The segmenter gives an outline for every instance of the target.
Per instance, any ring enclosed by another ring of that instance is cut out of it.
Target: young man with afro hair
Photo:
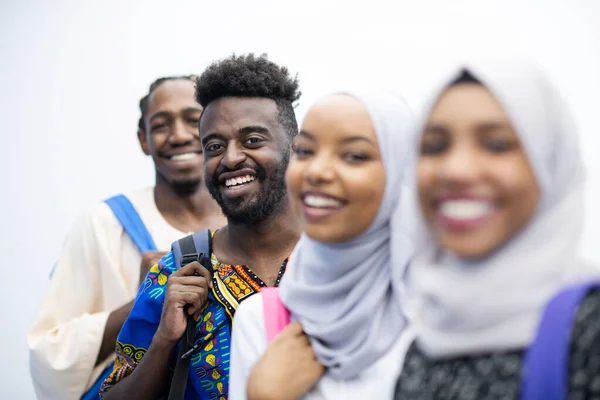
[[[177,357],[177,346],[186,330],[188,314],[197,322],[186,385],[185,398],[226,399],[228,394],[229,359],[231,326],[236,308],[240,303],[266,286],[276,286],[284,273],[288,258],[300,235],[300,228],[288,203],[284,176],[290,156],[291,141],[298,131],[293,105],[300,97],[297,78],[290,75],[287,69],[268,60],[266,56],[249,55],[235,56],[211,64],[198,79],[196,85],[196,100],[203,108],[199,128],[205,159],[204,169],[206,186],[227,219],[228,225],[212,233],[212,275],[197,261],[177,269],[173,251],[164,257],[150,271],[140,290],[132,311],[119,335],[116,348],[117,356],[113,373],[104,383],[101,393],[104,399],[141,399],[160,398],[168,393]]]

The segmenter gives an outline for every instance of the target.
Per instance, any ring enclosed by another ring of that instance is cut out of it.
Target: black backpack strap
[[[207,229],[185,237],[172,244],[172,250],[174,254],[177,269],[195,261],[199,262],[209,271],[212,277],[213,270],[210,258],[212,250],[211,232]],[[182,339],[177,358],[169,392],[168,400],[183,400],[185,394],[189,372],[191,358],[190,356],[194,348],[194,342],[196,330],[196,323],[189,314],[187,320],[187,327]]]
[[[212,249],[212,242],[210,230],[206,229],[187,236],[173,243],[172,244],[172,249],[174,256],[177,270],[193,261],[198,261],[199,254],[203,254],[210,260]],[[212,272],[212,266],[208,269]]]

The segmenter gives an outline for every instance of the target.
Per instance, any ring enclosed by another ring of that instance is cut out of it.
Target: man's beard
[[[283,210],[287,191],[285,181],[285,175],[289,160],[289,155],[287,152],[283,159],[270,176],[267,176],[265,169],[259,165],[253,166],[246,164],[239,165],[236,169],[232,170],[226,167],[222,166],[216,170],[212,177],[205,177],[207,187],[212,196],[220,206],[223,213],[232,224],[255,224],[280,214]],[[242,197],[224,199],[221,192],[221,183],[218,178],[222,173],[235,171],[243,169],[251,169],[255,171],[256,175],[255,179],[259,181],[260,187],[259,191],[253,200],[248,201]]]

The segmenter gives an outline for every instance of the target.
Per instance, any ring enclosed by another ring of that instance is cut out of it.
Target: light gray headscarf
[[[364,93],[358,94],[345,92],[360,101],[368,111],[375,129],[385,170],[386,181],[383,199],[377,215],[368,229],[357,237],[346,243],[340,244],[323,243],[312,240],[303,234],[290,258],[290,263],[280,285],[280,293],[283,302],[292,314],[292,318],[301,322],[304,330],[309,335],[314,350],[320,362],[328,368],[328,372],[334,379],[346,379],[354,377],[385,354],[398,338],[406,324],[399,301],[404,270],[413,252],[413,245],[410,236],[411,223],[408,219],[404,202],[409,199],[407,179],[410,175],[407,170],[413,150],[409,136],[412,128],[413,117],[405,101],[390,93]]]
[[[559,94],[535,65],[523,60],[504,60],[493,62],[464,64],[465,68],[489,89],[505,109],[522,144],[540,189],[540,201],[535,213],[525,228],[498,251],[483,259],[469,262],[454,256],[442,249],[434,238],[426,235],[418,244],[418,249],[408,273],[406,306],[422,350],[432,358],[441,358],[486,352],[525,348],[533,338],[545,305],[558,290],[571,283],[600,276],[598,267],[579,258],[578,245],[583,231],[584,189],[585,177],[575,125]],[[446,88],[461,73],[458,69],[435,94],[432,104]],[[428,108],[423,117],[424,124],[432,108]],[[422,218],[419,224],[426,231]]]

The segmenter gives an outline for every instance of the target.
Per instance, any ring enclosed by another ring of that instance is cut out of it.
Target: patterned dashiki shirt
[[[195,343],[201,344],[192,356],[185,399],[227,399],[228,391],[229,363],[232,319],[239,303],[267,286],[248,266],[221,264],[212,253],[211,260],[214,272],[213,279],[213,289],[209,294],[207,305],[196,325]],[[133,371],[144,356],[159,325],[167,282],[170,274],[176,271],[174,255],[170,252],[151,268],[144,282],[139,289],[133,308],[119,334],[116,347],[115,369],[102,385],[100,392],[101,396]],[[288,260],[286,258],[279,271],[276,282],[276,287],[285,271]]]

